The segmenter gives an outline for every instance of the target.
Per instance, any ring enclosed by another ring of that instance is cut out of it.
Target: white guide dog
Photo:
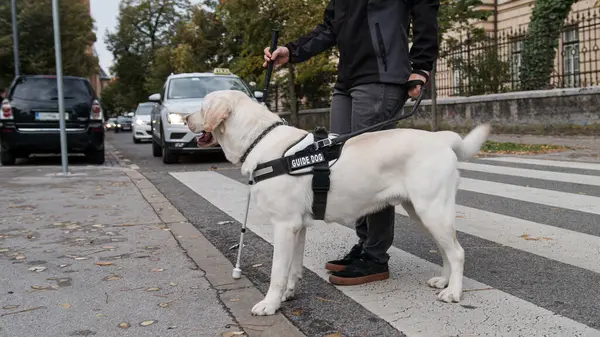
[[[443,258],[442,274],[427,280],[429,286],[441,289],[437,297],[444,302],[459,302],[462,292],[464,251],[455,236],[455,197],[459,182],[458,162],[476,155],[489,135],[490,127],[486,124],[475,127],[463,140],[457,133],[447,131],[433,132],[411,129],[395,129],[366,133],[350,139],[344,145],[339,160],[331,168],[330,185],[324,222],[352,223],[361,216],[383,208],[387,205],[402,205],[412,219],[423,226],[433,237]],[[281,302],[293,298],[297,283],[302,277],[306,227],[319,222],[312,219],[312,175],[294,176],[284,174],[259,182],[251,187],[252,199],[274,227],[274,251],[269,290],[264,299],[252,308],[253,315],[272,315],[279,309]],[[256,102],[240,91],[224,90],[212,92],[206,96],[201,110],[187,116],[187,125],[192,132],[205,132],[198,140],[198,146],[213,146],[219,143],[227,159],[234,164],[240,164],[240,159],[259,135],[280,118],[266,107]],[[281,157],[285,150],[309,132],[284,124],[268,132],[251,151],[241,166],[242,175],[250,175],[258,164]]]

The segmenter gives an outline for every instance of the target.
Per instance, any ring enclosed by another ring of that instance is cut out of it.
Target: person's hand
[[[266,47],[264,50],[264,58],[265,62],[263,63],[263,67],[266,67],[269,61],[273,61],[274,62],[274,66],[278,66],[287,63],[289,60],[289,51],[287,47],[283,47],[279,46],[271,55],[270,48],[271,47]]]
[[[420,94],[421,89],[421,85],[417,85],[409,90],[408,93],[410,97],[415,98]],[[427,81],[425,77],[419,74],[412,73],[409,78],[408,80],[410,81],[415,80],[420,80],[426,83]]]

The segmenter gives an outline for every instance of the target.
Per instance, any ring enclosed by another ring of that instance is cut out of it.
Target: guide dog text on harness
[[[317,153],[317,154],[296,158],[291,160],[291,168],[293,169],[302,168],[300,167],[310,166],[316,163],[324,162],[326,160],[325,159],[322,153]]]

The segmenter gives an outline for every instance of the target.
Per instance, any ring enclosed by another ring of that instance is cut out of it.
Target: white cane
[[[248,191],[246,211],[245,218],[241,229],[240,240],[239,244],[236,264],[232,272],[232,277],[235,279],[240,279],[241,277],[241,270],[240,266],[241,254],[243,246],[244,236],[248,217],[250,201],[251,194],[250,187],[249,187]]]

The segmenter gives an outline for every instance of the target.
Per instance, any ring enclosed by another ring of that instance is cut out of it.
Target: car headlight
[[[185,123],[183,116],[179,114],[175,113],[170,113],[168,116],[168,121],[170,124],[179,125],[184,125]]]
[[[121,127],[121,124],[118,124],[115,126],[120,127]]]
[[[144,121],[140,120],[142,119],[138,119],[135,121],[135,125],[136,124],[141,126],[144,125]]]

